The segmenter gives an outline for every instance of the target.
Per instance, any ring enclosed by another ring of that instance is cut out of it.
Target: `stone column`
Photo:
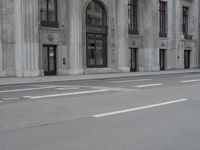
[[[198,42],[198,48],[199,56],[198,60],[199,58],[198,64],[199,62],[198,66],[200,69],[200,2],[197,3],[199,3],[198,8],[198,12],[199,10],[198,15],[199,16],[198,19],[199,17],[198,22],[198,35],[199,33]]]
[[[196,7],[198,8],[196,8],[198,12],[197,11],[198,16],[197,14],[198,18],[197,16],[198,20],[197,18],[198,22],[197,24],[199,25],[197,25],[198,27],[197,26],[198,31],[197,35],[198,33],[197,37],[198,35],[197,40],[197,56],[198,54],[197,58],[198,56],[197,60],[198,58],[197,62],[197,64],[198,62],[197,67],[200,68],[200,1],[196,0],[196,3],[198,3]]]
[[[159,2],[154,0],[144,0],[143,13],[143,35],[144,39],[143,43],[144,57],[144,70],[147,71],[155,71],[160,70],[159,63],[159,47],[158,43],[159,39],[159,15],[159,5],[158,7]]]
[[[179,0],[174,0],[175,2],[174,1],[176,8],[175,13],[176,17],[175,20],[176,18],[175,24],[176,22],[176,30],[175,28],[176,32],[175,31],[176,35],[175,33],[176,37],[175,35],[176,40],[175,38],[176,44],[175,42],[176,54],[176,68],[179,69],[183,69],[184,67],[184,54],[182,50],[181,52],[181,43],[180,39],[183,39],[182,26],[182,10],[181,1]]]
[[[23,41],[23,37],[22,33],[23,35],[22,29],[23,31],[22,22],[22,1],[20,0],[16,0],[14,1],[15,3],[14,2],[15,10],[15,58],[16,72],[16,76],[19,77],[23,77],[23,51],[22,47]]]
[[[2,0],[0,0],[0,75],[1,77],[1,73],[3,70],[3,57],[2,54],[3,56],[2,49]]]
[[[192,3],[192,5],[191,9],[194,10],[192,14],[191,12],[191,16],[190,23],[191,29],[189,30],[190,34],[194,35],[193,36],[194,42],[191,59],[191,68],[198,68],[199,66],[199,44],[198,46],[199,42],[199,26],[200,28],[199,23],[199,2],[200,4],[199,0],[195,0]]]
[[[117,3],[117,17],[116,15],[117,21],[117,36],[116,41],[117,45],[118,59],[118,68],[124,72],[128,72],[130,71],[129,62],[129,55],[128,57],[129,51],[129,45],[128,28],[128,0],[118,0]]]
[[[15,38],[16,42],[15,46],[16,72],[16,76],[19,77],[25,77],[38,76],[39,74],[39,43],[38,16],[38,10],[39,12],[38,5],[38,1],[22,0],[15,0],[15,30],[16,28],[15,34]]]
[[[81,74],[83,73],[82,60],[82,23],[82,0],[69,0],[69,44],[70,66],[69,73],[72,74]]]
[[[167,66],[166,66],[168,70],[172,69],[176,69],[176,13],[175,13],[177,8],[175,2],[175,0],[170,0],[170,2],[169,0],[167,4],[168,6],[168,27],[167,25],[168,29],[168,41],[169,45],[168,46],[167,55],[166,60],[167,58]]]

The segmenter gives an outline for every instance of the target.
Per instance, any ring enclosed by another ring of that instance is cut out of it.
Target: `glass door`
[[[133,48],[133,50],[131,47],[131,66],[130,71],[132,72],[137,71],[137,49]]]
[[[45,45],[44,47],[43,45],[43,63],[44,75],[56,75],[56,69],[57,71],[56,63],[57,65],[56,60],[56,46]]]
[[[106,37],[105,35],[97,34],[88,34],[87,37],[87,67],[91,68],[106,67],[107,65],[107,57],[106,44],[106,40],[105,42]]]
[[[184,53],[184,68],[186,69],[190,69],[190,52],[191,54],[190,50],[185,50]]]
[[[87,48],[87,55],[86,53],[87,59],[87,68],[103,68],[107,67],[107,19],[106,12],[103,6],[99,1],[93,0],[88,4],[88,6],[86,10],[86,33],[87,45],[86,50]]]
[[[165,70],[165,50],[163,49],[161,49],[159,53],[160,61],[160,70]]]

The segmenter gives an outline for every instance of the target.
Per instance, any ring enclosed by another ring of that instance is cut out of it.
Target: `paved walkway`
[[[47,76],[43,77],[25,78],[0,78],[0,85],[9,85],[18,84],[35,83],[53,82],[58,81],[69,81],[84,80],[101,79],[111,78],[128,77],[134,77],[143,76],[156,75],[169,74],[186,73],[200,73],[200,69],[191,69],[189,70],[172,70],[168,71],[152,72],[141,72],[123,73],[103,74],[98,74],[80,75],[75,75],[57,76]]]

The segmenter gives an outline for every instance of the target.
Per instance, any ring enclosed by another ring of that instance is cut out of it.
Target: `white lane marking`
[[[11,100],[9,101],[14,100],[20,100],[20,98],[2,98],[3,101],[8,101]]]
[[[69,93],[57,94],[51,95],[37,96],[23,96],[23,98],[36,99],[48,98],[57,97],[66,96],[77,95],[86,94],[99,93],[106,92],[110,90],[91,90],[93,91],[89,91],[77,92]]]
[[[62,87],[60,88],[54,88],[57,90],[77,90],[81,88],[66,88]]]
[[[139,79],[137,80],[127,80],[119,81],[115,81],[109,82],[113,84],[123,83],[136,82],[149,81],[153,79]]]
[[[0,101],[1,104],[3,101]]]
[[[139,88],[147,87],[160,86],[164,84],[161,83],[155,83],[157,84],[152,84],[140,85],[134,87]]]
[[[16,85],[1,85],[0,88],[7,88],[16,87],[20,87]]]
[[[48,89],[57,88],[54,86],[50,86],[48,87],[34,88],[21,89],[11,90],[0,91],[0,93],[7,93],[16,92],[29,91],[35,90]]]
[[[134,108],[124,110],[112,112],[106,113],[95,115],[94,115],[91,117],[97,118],[111,116],[119,114],[127,113],[136,111],[148,109],[162,106],[173,104],[182,102],[187,101],[189,100],[187,99],[177,99],[179,100],[171,101],[163,103],[156,104],[145,106]]]
[[[189,78],[196,77],[200,77],[200,75],[188,75],[186,76],[182,76],[185,78]]]
[[[182,83],[187,83],[196,82],[200,82],[200,79],[193,79],[195,80],[191,80],[179,81]]]

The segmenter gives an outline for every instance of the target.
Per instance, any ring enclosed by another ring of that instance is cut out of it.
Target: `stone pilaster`
[[[199,56],[198,59],[199,59],[198,64],[198,68],[200,68],[200,2],[197,0],[198,4],[198,10],[197,8],[198,12],[198,41],[197,39],[198,47],[197,46],[198,55]]]
[[[194,42],[195,42],[194,44],[193,51],[193,55],[192,57],[194,58],[190,58],[193,60],[193,63],[191,63],[191,67],[194,68],[198,68],[199,64],[199,44],[198,46],[199,42],[199,23],[198,25],[199,21],[199,0],[194,0],[193,3],[193,4],[191,9],[195,11],[191,14],[191,17],[194,18],[189,20],[191,20],[190,23],[192,27],[191,31],[190,31],[193,36]]]
[[[143,61],[144,59],[144,65],[145,71],[156,71],[160,69],[159,66],[159,47],[158,43],[159,39],[159,19],[158,21],[159,15],[159,10],[158,1],[152,0],[144,0],[143,13],[143,35],[144,39],[143,44],[144,56]]]
[[[83,73],[82,60],[82,50],[83,52],[82,45],[82,8],[82,1],[80,0],[69,0],[69,48],[70,62],[70,66],[69,73],[72,74],[81,74]]]
[[[198,68],[200,68],[200,3],[198,0],[198,10],[197,8],[198,12],[198,41],[197,39],[198,47],[197,49],[198,53]]]
[[[22,47],[23,43],[23,28],[22,24],[23,26],[22,20],[23,22],[22,18],[23,20],[22,13],[22,1],[20,0],[15,0],[15,5],[14,3],[15,9],[15,58],[16,64],[15,62],[16,68],[16,76],[19,77],[23,77],[23,45]]]
[[[16,56],[15,54],[16,64],[16,76],[21,77],[25,77],[38,76],[39,74],[39,48],[38,27],[38,1],[22,0],[15,0],[15,29],[16,27],[15,36],[15,48]]]
[[[0,75],[1,77],[1,73],[3,69],[3,57],[2,54],[3,56],[2,49],[2,1],[0,1]]]
[[[117,43],[118,61],[118,68],[123,71],[125,72],[129,72],[130,71],[130,67],[128,66],[129,62],[128,63],[129,59],[128,53],[129,49],[128,44],[129,39],[128,34],[128,0],[118,0],[117,3],[117,17],[116,15],[117,21],[117,40],[116,44]]]
[[[167,22],[168,31],[167,29],[168,35],[168,48],[166,52],[166,69],[171,70],[171,69],[175,69],[176,67],[176,12],[175,14],[177,7],[176,9],[175,0],[169,0],[167,4],[168,6],[168,16],[167,14],[168,18],[167,20],[168,24]]]
[[[176,20],[175,24],[176,22],[176,38],[175,36],[176,44],[175,42],[176,46],[176,67],[182,69],[184,68],[183,63],[184,65],[184,60],[181,58],[185,57],[183,56],[183,52],[181,50],[180,41],[181,37],[183,40],[182,25],[182,10],[181,1],[179,0],[175,0],[175,5],[176,9],[175,14]]]

